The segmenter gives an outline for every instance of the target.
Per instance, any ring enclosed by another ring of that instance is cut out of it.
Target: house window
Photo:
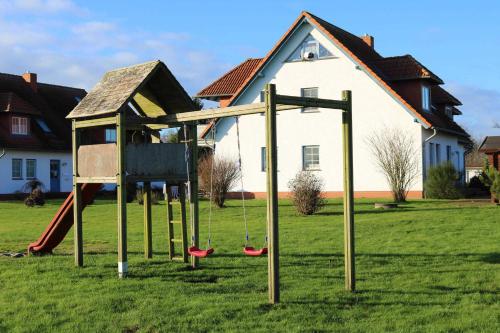
[[[266,164],[266,147],[261,147],[261,171],[264,172],[265,172],[267,167]]]
[[[320,169],[319,158],[319,147],[318,145],[315,145],[311,146],[304,146],[302,147],[303,159],[303,170],[318,170]]]
[[[445,109],[445,114],[448,118],[453,119],[453,111],[451,106],[446,106]]]
[[[422,109],[425,111],[430,112],[431,108],[431,103],[430,88],[427,86],[422,86]]]
[[[12,117],[12,134],[19,135],[27,135],[28,133],[28,118],[24,117]]]
[[[36,160],[34,159],[27,159],[26,162],[26,178],[28,179],[32,179],[36,178]]]
[[[51,131],[47,124],[43,119],[39,118],[35,118],[35,120],[38,125],[43,131],[43,132],[47,133],[51,133]]]
[[[317,87],[313,87],[311,88],[302,88],[301,91],[301,97],[307,97],[314,98],[318,98],[318,89]],[[301,112],[315,112],[319,111],[319,109],[315,107],[308,107],[306,108],[302,108]]]
[[[435,149],[436,147],[436,160],[437,164],[440,164],[441,162],[441,149],[440,144],[436,144]]]
[[[12,179],[22,179],[22,159],[12,159]]]
[[[309,34],[304,40],[293,52],[286,61],[302,61],[302,60],[306,61],[311,60],[328,58],[333,56],[331,52],[329,51],[315,39]]]
[[[429,143],[429,163],[431,167],[435,165],[435,152],[434,145],[433,143]]]
[[[105,142],[108,143],[112,143],[116,142],[116,129],[105,129]]]
[[[451,147],[452,146],[448,145],[446,147],[446,157],[447,161],[451,161],[451,153],[452,155]]]

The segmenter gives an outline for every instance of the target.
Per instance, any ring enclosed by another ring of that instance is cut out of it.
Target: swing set
[[[354,232],[351,91],[342,91],[342,100],[337,100],[279,95],[274,84],[266,84],[265,89],[265,102],[196,111],[191,99],[162,61],[154,61],[108,72],[92,90],[67,117],[72,120],[73,132],[73,160],[74,226],[75,266],[83,266],[82,203],[82,185],[86,183],[113,183],[117,185],[118,256],[118,276],[124,277],[128,275],[126,188],[127,182],[144,182],[144,248],[145,258],[152,258],[151,181],[162,181],[169,185],[180,185],[182,239],[172,239],[173,218],[171,196],[167,193],[170,251],[174,241],[181,241],[183,248],[183,256],[177,259],[187,262],[189,253],[193,269],[198,267],[200,258],[209,257],[214,251],[211,244],[212,207],[209,212],[207,248],[201,249],[199,242],[199,217],[197,169],[198,155],[197,121],[235,117],[238,141],[238,154],[245,235],[244,254],[250,256],[262,256],[267,254],[269,301],[272,305],[280,301],[279,276],[279,240],[276,117],[277,111],[295,110],[305,107],[311,107],[341,110],[343,135],[344,223],[345,289],[355,291],[355,269]],[[266,143],[267,233],[264,246],[260,248],[251,247],[247,220],[240,150],[239,116],[265,113]],[[88,131],[99,128],[116,128],[116,143],[98,144],[89,143],[81,139],[89,136]],[[184,127],[184,144],[159,143],[158,130],[167,127]],[[184,196],[189,198],[191,246],[187,247],[187,230],[182,226],[186,218]],[[131,142],[130,134],[138,130],[151,139],[139,144]],[[213,125],[212,134],[214,138],[216,129]],[[171,250],[170,259],[175,259]],[[186,183],[187,195],[183,189]]]

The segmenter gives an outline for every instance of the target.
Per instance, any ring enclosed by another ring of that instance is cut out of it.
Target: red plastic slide
[[[71,192],[59,209],[50,223],[37,241],[29,245],[28,252],[38,254],[51,253],[53,249],[59,245],[73,225],[73,192]],[[82,209],[86,207],[92,200],[101,187],[101,184],[82,184]]]

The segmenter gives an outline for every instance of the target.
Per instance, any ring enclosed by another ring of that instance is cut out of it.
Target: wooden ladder
[[[174,201],[172,193],[172,185],[166,187],[167,210],[169,249],[169,259],[173,261],[178,261],[186,263],[188,262],[187,240],[186,211],[185,188],[184,184],[178,184],[179,194],[178,200]],[[174,220],[173,206],[177,204],[180,208],[179,220]],[[180,225],[180,235],[176,235],[174,232],[174,225]],[[180,244],[181,250],[180,248],[181,254],[176,255],[176,244]]]

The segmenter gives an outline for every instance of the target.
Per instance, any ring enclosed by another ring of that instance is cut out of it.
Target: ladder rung
[[[184,241],[181,239],[173,239],[175,238],[169,240],[174,243],[178,243]]]
[[[182,224],[182,221],[176,220],[172,220],[170,221],[169,222],[169,223],[174,224]]]
[[[172,205],[179,205],[182,203],[179,201],[170,201],[169,204]]]
[[[174,261],[184,262],[184,258],[180,256],[174,256],[176,257],[172,257],[171,260]]]

